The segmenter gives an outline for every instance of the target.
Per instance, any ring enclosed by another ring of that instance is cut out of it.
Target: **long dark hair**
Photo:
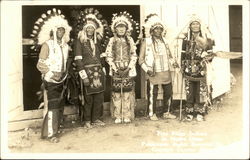
[[[194,21],[190,23],[189,27],[190,31],[189,33],[190,41],[193,37],[193,32],[191,28],[192,23],[194,22],[198,22],[200,26],[199,36],[202,37],[203,37],[201,30],[201,26],[200,22],[196,21]]]
[[[153,37],[152,35],[153,47],[156,54],[155,44],[157,43],[155,37],[154,39],[154,35]],[[165,44],[165,43],[162,36],[159,38],[164,44]]]

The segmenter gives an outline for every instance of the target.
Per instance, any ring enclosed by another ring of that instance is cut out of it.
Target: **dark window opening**
[[[230,39],[230,51],[238,52],[242,52],[242,6],[240,5],[230,5],[229,8],[229,21]]]

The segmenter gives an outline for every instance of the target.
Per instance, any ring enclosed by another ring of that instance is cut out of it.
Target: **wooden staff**
[[[123,123],[123,78],[121,78],[121,96],[120,94],[121,98],[121,116],[122,122],[120,123]]]
[[[83,79],[82,81],[81,77],[79,77],[80,81],[80,86],[81,94],[80,92],[81,104],[79,105],[80,113],[80,120],[82,123],[83,119],[83,109],[84,101],[83,88],[83,83],[82,85],[83,81],[82,83]]]
[[[179,119],[181,122],[182,118],[182,101],[183,87],[183,76],[182,74],[181,83],[181,92],[180,105],[180,114]]]

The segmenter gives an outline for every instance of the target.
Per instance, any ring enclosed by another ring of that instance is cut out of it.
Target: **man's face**
[[[195,21],[191,23],[190,28],[192,32],[196,33],[200,31],[200,23],[196,21]]]
[[[116,28],[116,32],[118,36],[124,36],[127,30],[126,26],[122,24],[118,25]]]
[[[163,30],[163,28],[161,27],[155,27],[152,32],[153,34],[153,36],[157,37],[161,37]]]
[[[86,29],[87,36],[93,36],[95,31],[95,28],[92,26],[88,26]]]
[[[60,39],[64,36],[65,32],[65,29],[62,27],[61,27],[57,29],[56,34],[58,39]]]

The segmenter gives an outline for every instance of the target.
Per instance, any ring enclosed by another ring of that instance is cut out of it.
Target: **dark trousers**
[[[63,115],[63,114],[62,110],[58,109],[49,109],[45,117],[44,118],[42,126],[41,138],[43,138],[52,137],[57,135],[59,130]]]
[[[163,98],[164,112],[168,111],[168,107],[169,107],[171,108],[173,91],[172,90],[172,83],[168,83],[170,84],[166,84],[162,85],[163,91]]]
[[[198,114],[196,113],[204,114],[205,112],[205,108],[203,104],[201,104],[200,99],[200,95],[201,97],[200,92],[201,82],[199,81],[191,81],[189,80],[187,84],[188,84],[187,96],[187,100],[186,109],[185,109],[187,114]]]
[[[64,96],[63,98],[64,91],[63,86],[64,88],[64,84],[63,82],[58,84],[56,83],[44,82],[45,88],[47,92],[48,104],[48,109],[62,109],[65,103]]]
[[[45,90],[47,94],[48,108],[48,110],[43,120],[41,135],[42,138],[52,137],[57,135],[59,130],[60,125],[62,122],[63,118],[63,114],[64,106],[65,102],[63,98],[63,91],[64,93],[63,87],[63,83],[58,84],[54,83],[44,82]]]
[[[199,95],[200,91],[200,82],[198,81],[190,81],[188,82],[189,84],[189,94],[187,94],[187,103],[193,104],[196,103],[200,103],[200,93]]]
[[[149,114],[149,108],[151,104],[153,107],[153,113],[156,113],[156,104],[158,93],[158,89],[159,91],[158,85],[152,85],[148,79],[147,85],[147,89],[148,103],[147,114]],[[171,100],[173,92],[172,89],[172,83],[168,83],[170,84],[162,84],[163,92],[163,103],[164,111],[165,113],[168,109],[168,107],[171,107],[169,103],[169,100]]]
[[[85,103],[83,107],[83,120],[85,121],[89,121],[93,122],[101,117],[103,112],[103,109],[104,95],[102,91],[101,93],[99,93],[88,95],[85,94],[84,96],[85,100]]]

